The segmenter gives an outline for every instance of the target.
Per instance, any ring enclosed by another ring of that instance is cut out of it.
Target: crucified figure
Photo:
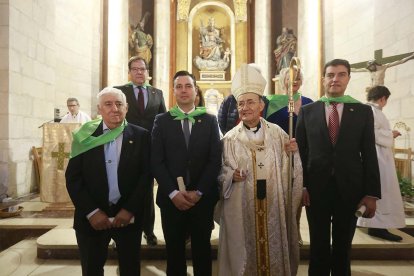
[[[380,64],[375,61],[376,60],[371,60],[367,62],[367,67],[365,68],[351,68],[351,72],[370,72],[371,76],[371,87],[380,85],[382,86],[384,85],[385,73],[386,69],[390,67],[402,64],[406,62],[411,59],[414,59],[414,53],[411,54],[411,55],[404,58],[403,59],[388,63],[384,64]]]

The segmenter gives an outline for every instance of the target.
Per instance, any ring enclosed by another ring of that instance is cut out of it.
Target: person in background
[[[237,108],[237,102],[233,95],[231,94],[224,99],[220,106],[218,113],[218,122],[220,130],[223,136],[230,130],[239,123],[239,116]]]
[[[151,132],[153,127],[154,120],[156,115],[166,112],[166,109],[162,91],[153,87],[147,83],[148,75],[148,65],[143,57],[134,56],[129,59],[128,65],[131,82],[125,85],[114,87],[121,90],[125,94],[129,107],[128,113],[125,115],[128,122],[144,128]],[[157,238],[154,233],[155,213],[153,195],[153,189],[149,189],[149,196],[144,198],[149,201],[149,209],[145,212],[144,225],[143,224],[144,236],[148,245],[153,246],[157,245]]]
[[[289,100],[288,91],[290,83],[290,72],[289,68],[284,68],[280,71],[279,86],[280,90],[283,94],[271,95],[267,96],[268,101],[266,105],[264,113],[264,117],[266,120],[279,126],[289,135],[289,123],[288,102]],[[302,70],[295,69],[296,78],[292,85],[294,105],[293,123],[292,134],[295,138],[295,131],[297,118],[301,106],[314,102],[309,98],[302,96],[299,90],[302,84],[303,76]],[[300,230],[300,220],[302,212],[302,206],[299,206],[297,214],[297,221],[299,230]],[[300,232],[298,230],[299,236],[299,242],[302,246],[303,243]]]
[[[91,120],[90,116],[84,112],[83,112],[79,110],[80,106],[78,100],[75,98],[68,98],[67,101],[67,106],[69,111],[60,121],[60,123],[80,123],[82,124]]]
[[[201,107],[205,106],[204,100],[201,88],[200,89],[199,85],[196,85],[196,90],[197,92],[194,104],[196,108],[197,107]]]
[[[108,253],[108,246],[112,238],[116,242],[119,267],[121,276],[132,276],[140,275],[140,254],[143,218],[144,211],[148,202],[145,198],[151,185],[150,170],[150,135],[148,131],[132,124],[128,124],[125,118],[128,108],[124,94],[119,90],[108,86],[98,94],[98,109],[103,119],[97,119],[86,123],[74,133],[70,160],[65,174],[67,190],[75,207],[74,220],[74,227],[79,248],[83,275],[104,275],[104,266]]]
[[[191,242],[192,262],[194,269],[194,275],[212,275],[211,235],[213,224],[213,215],[214,207],[218,199],[218,184],[217,179],[221,164],[221,146],[216,116],[206,113],[205,107],[195,107],[194,103],[196,95],[196,81],[194,76],[186,71],[178,71],[173,78],[174,94],[177,104],[169,112],[157,115],[152,133],[151,156],[151,166],[153,174],[158,182],[157,203],[161,211],[161,218],[167,253],[167,275],[187,275],[185,248],[186,234],[190,234]]]
[[[355,232],[357,219],[354,212],[363,205],[367,208],[362,216],[370,218],[375,215],[377,199],[381,198],[381,190],[377,156],[375,147],[374,120],[371,108],[344,94],[350,79],[350,66],[348,60],[334,59],[325,64],[323,72],[323,83],[325,95],[316,102],[302,106],[298,117],[295,136],[298,144],[302,162],[304,183],[303,198],[303,203],[306,207],[310,238],[310,259],[308,271],[310,276],[340,275],[351,276],[350,255],[352,243]]]
[[[392,149],[394,144],[394,139],[402,134],[396,130],[391,130],[389,122],[382,110],[387,103],[388,99],[391,94],[387,87],[383,86],[375,86],[369,90],[367,95],[368,105],[370,105],[373,111],[374,117],[375,140],[380,172],[382,198],[377,201],[377,208],[374,218],[358,218],[357,225],[363,227],[368,227],[368,234],[372,236],[391,241],[401,241],[402,237],[391,233],[386,229],[393,228],[401,228],[405,227],[405,216],[403,204],[394,162],[394,154]]]

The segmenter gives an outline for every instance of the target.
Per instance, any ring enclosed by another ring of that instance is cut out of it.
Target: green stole
[[[288,105],[289,97],[288,95],[283,95],[280,94],[276,95],[269,95],[266,97],[269,101],[267,110],[266,115],[266,119],[275,113]],[[293,99],[295,103],[301,97],[301,93],[297,93],[293,95]]]
[[[96,137],[91,135],[95,132],[102,121],[102,119],[95,119],[84,124],[77,130],[72,133],[73,138],[71,151],[70,158],[73,158],[91,149],[96,147],[107,143],[115,139],[122,133],[126,125],[128,124],[125,119],[122,124],[116,128],[113,129]]]
[[[205,107],[196,107],[194,111],[188,114],[183,113],[178,107],[177,105],[175,106],[169,110],[169,112],[171,115],[171,116],[175,117],[174,120],[182,120],[187,118],[193,125],[195,122],[194,116],[195,117],[204,114],[207,112]]]

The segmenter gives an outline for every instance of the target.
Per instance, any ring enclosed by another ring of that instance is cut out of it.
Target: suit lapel
[[[146,90],[147,90],[148,101],[146,106],[145,109],[146,110],[151,106],[152,106],[155,100],[154,98],[155,96],[155,91],[153,87],[147,86]]]
[[[350,128],[350,124],[352,124],[355,119],[353,117],[355,109],[354,105],[346,104],[345,102],[344,106],[341,120],[340,127],[338,135],[338,139],[337,143],[339,142],[341,138],[344,134],[343,132]]]
[[[137,100],[134,93],[134,89],[132,84],[128,84],[130,85],[127,85],[127,91],[126,95],[127,99],[127,102],[130,103],[128,107],[129,109],[133,109],[135,111],[133,112],[138,112]]]
[[[315,122],[320,122],[319,128],[323,138],[324,139],[330,143],[331,143],[329,135],[329,132],[326,120],[326,118],[325,103],[321,102],[319,102],[318,106],[317,104],[316,112],[315,116],[318,116],[315,118],[321,118],[321,120],[315,120]]]
[[[133,150],[134,144],[134,140],[130,138],[133,136],[132,131],[132,129],[127,125],[124,130],[123,132],[123,136],[122,143],[121,152],[119,160],[118,171],[124,167],[125,162],[127,162],[128,161],[128,157]]]

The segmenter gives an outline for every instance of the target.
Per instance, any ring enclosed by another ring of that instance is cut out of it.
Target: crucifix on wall
[[[384,85],[385,72],[387,68],[402,64],[406,62],[411,59],[414,59],[414,52],[398,55],[387,57],[383,57],[383,53],[382,49],[374,51],[374,60],[372,60],[351,64],[351,72],[369,72],[371,76],[371,87],[379,85]]]

